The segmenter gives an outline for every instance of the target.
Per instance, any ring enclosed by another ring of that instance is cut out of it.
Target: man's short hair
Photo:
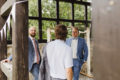
[[[60,25],[56,25],[55,30],[55,35],[56,39],[66,40],[67,34],[68,33],[67,28],[65,25],[59,24]]]
[[[79,31],[78,27],[72,27],[72,29],[74,29],[78,31]]]
[[[29,31],[33,28],[37,29],[36,28],[35,26],[31,26],[30,28],[29,26]]]

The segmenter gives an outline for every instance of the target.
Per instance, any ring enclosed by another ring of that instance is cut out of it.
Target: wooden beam
[[[0,0],[0,9],[1,7],[6,1],[7,0]]]
[[[5,21],[0,15],[0,30],[1,30],[5,22]]]
[[[5,19],[2,18],[0,14],[0,30],[1,30],[5,22]],[[0,0],[0,10],[2,6],[4,4],[6,0]]]
[[[13,19],[12,22],[13,20],[12,26],[13,24],[12,29],[12,35],[13,51],[13,73],[12,71],[13,75],[12,80],[29,80],[28,75],[28,71],[29,73],[28,68],[28,2],[23,2],[25,3],[17,3],[16,6],[16,13],[15,18],[16,16],[16,20],[15,23]]]
[[[0,61],[6,58],[7,56],[7,41],[5,37],[3,36],[2,40],[1,37],[1,32],[0,34]],[[0,80],[7,80],[7,78],[3,72],[2,72],[0,68]],[[4,34],[3,33],[3,35],[4,35]]]
[[[3,16],[7,16],[9,13],[11,9],[13,4],[14,4],[15,0],[7,0],[1,8],[0,11],[0,15]]]
[[[6,58],[7,52],[7,43],[4,37],[4,40],[1,40],[1,32],[0,34],[0,60],[2,60]],[[7,78],[3,72],[2,72],[0,68],[0,80],[7,80]],[[5,22],[5,19],[2,18],[0,14],[0,30],[1,30]],[[1,7],[5,2],[7,0],[0,0],[0,9]]]

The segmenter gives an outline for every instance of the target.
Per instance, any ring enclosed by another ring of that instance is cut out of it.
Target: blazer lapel
[[[28,38],[30,39],[30,44],[32,45],[29,45],[33,47],[32,49],[34,49],[34,47],[33,43],[31,39],[32,38]]]

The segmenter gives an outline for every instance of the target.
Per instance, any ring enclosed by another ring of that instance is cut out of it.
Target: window
[[[43,28],[42,33],[42,39],[47,39],[47,28],[54,29],[55,25],[56,27],[56,22],[54,21],[49,21],[43,20],[42,23],[42,30]],[[52,39],[55,39],[55,36],[52,32],[52,37],[51,35]]]
[[[72,19],[72,10],[71,7],[72,9],[71,3],[63,2],[59,2],[59,11],[60,19]]]
[[[71,35],[71,30],[69,26],[75,26],[79,27],[80,30],[85,30],[87,26],[88,28],[90,24],[91,26],[91,0],[29,0],[29,26],[36,26],[37,30],[38,28],[36,39],[38,39],[39,42],[46,42],[47,38],[47,28],[52,28],[52,29],[54,28],[56,24],[63,24],[67,26],[68,26],[68,36],[66,37],[70,37]],[[56,38],[55,37],[54,33],[52,33],[52,39]]]
[[[74,16],[75,20],[85,20],[85,6],[84,5],[74,4],[74,14],[75,18]]]

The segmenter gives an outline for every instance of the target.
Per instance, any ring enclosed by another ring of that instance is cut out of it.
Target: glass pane
[[[61,20],[60,24],[62,24],[66,26],[71,26],[73,24],[70,22],[62,22]]]
[[[29,16],[33,16],[37,17],[38,15],[38,0],[30,0],[28,1],[29,7]]]
[[[50,0],[42,0],[42,17],[51,18],[56,18],[56,1]]]
[[[7,26],[7,40],[12,40],[12,18],[10,18],[10,27],[8,28]]]
[[[66,26],[67,26],[68,33],[67,38],[71,37],[72,33],[71,27],[72,23],[68,22],[60,22],[60,24],[62,24]]]
[[[32,26],[36,27],[36,37],[34,38],[39,39],[39,31],[38,24],[38,20],[29,20],[29,27],[33,27]]]
[[[91,23],[88,23],[88,27],[92,27]]]
[[[92,2],[92,0],[83,0],[81,1],[88,2]]]
[[[74,9],[75,7],[74,12],[75,20],[85,20],[85,6],[84,5],[74,4]]]
[[[83,23],[75,23],[75,26],[78,27],[79,31],[85,31],[86,27],[85,29],[85,24]],[[80,37],[84,38],[85,34],[83,32],[82,34],[81,32]]]
[[[72,11],[71,3],[59,2],[60,7],[59,12],[61,20],[62,19],[72,19],[72,13],[71,15]]]
[[[83,23],[77,22],[79,23],[76,22],[75,24],[76,28],[77,26],[80,31],[84,31],[86,28],[85,29],[85,24]]]
[[[54,29],[55,25],[56,27],[56,22],[54,21],[44,21],[46,20],[42,21],[42,39],[47,39],[47,28]],[[54,32],[51,32],[51,38],[54,39],[55,39],[55,37]]]
[[[10,31],[7,27],[7,40],[12,40],[11,35],[12,35],[11,30]]]
[[[87,9],[88,9],[87,13],[89,14],[87,14],[88,20],[91,20],[91,10],[92,10],[91,6],[88,6]]]

